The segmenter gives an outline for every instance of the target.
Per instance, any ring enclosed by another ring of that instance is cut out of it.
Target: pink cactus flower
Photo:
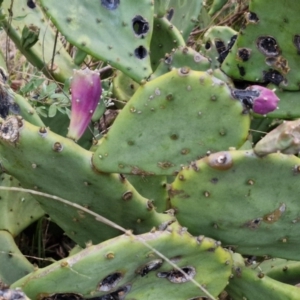
[[[89,124],[91,120],[93,114],[100,100],[101,95],[102,91],[101,81],[98,73],[87,68],[83,70],[74,70],[74,74],[71,83],[71,97],[72,99],[71,116],[70,124],[67,136],[68,137],[76,141],[82,136]]]
[[[264,87],[258,85],[254,85],[249,87],[245,90],[257,91],[258,92],[258,96],[253,98],[253,106],[252,108],[255,113],[263,115],[267,114],[277,109],[277,106],[280,99],[277,97],[274,91]]]

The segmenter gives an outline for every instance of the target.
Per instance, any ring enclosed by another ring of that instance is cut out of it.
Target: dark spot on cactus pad
[[[161,272],[157,273],[157,276],[161,278],[167,278],[170,282],[175,283],[184,283],[190,281],[196,275],[196,271],[194,267],[188,266],[186,267],[181,268],[182,271],[186,273],[186,275],[185,275],[178,270],[174,270],[167,272]]]
[[[82,300],[84,299],[81,295],[73,293],[56,293],[58,294],[53,294],[45,296],[40,298],[42,300]],[[22,298],[21,298],[19,299],[24,299]],[[17,297],[16,299],[18,299]]]
[[[137,37],[144,38],[144,36],[148,33],[149,29],[149,22],[145,20],[142,16],[138,15],[132,19],[132,24],[133,30]]]
[[[0,115],[2,118],[6,118],[8,115],[10,110],[13,114],[19,114],[20,112],[20,108],[13,100],[13,99],[8,92],[4,85],[0,84]]]
[[[250,12],[247,14],[247,18],[249,22],[253,22],[256,23],[260,20],[259,19],[256,13],[252,12]]]
[[[169,9],[166,15],[166,18],[170,21],[171,21],[174,15],[175,10],[174,9],[173,7]]]
[[[149,273],[151,271],[153,271],[159,269],[162,265],[163,264],[163,260],[161,259],[156,259],[149,262],[136,270],[136,273],[143,277]]]
[[[119,283],[123,276],[121,272],[118,272],[111,274],[105,277],[99,284],[97,289],[100,291],[104,291],[106,292],[111,290]]]
[[[247,227],[251,229],[257,229],[261,223],[262,219],[263,218],[256,218],[254,219],[249,221],[244,224],[245,227]]]
[[[208,50],[211,48],[211,42],[207,41],[205,44],[205,49]]]
[[[297,50],[297,53],[300,54],[300,35],[295,35],[293,39],[293,42]]]
[[[137,47],[134,51],[135,56],[139,59],[142,59],[146,57],[148,53],[145,47],[141,46]]]
[[[219,180],[217,179],[219,178],[213,178],[209,181],[212,182],[210,183],[217,184]]]
[[[281,73],[276,70],[271,69],[268,71],[263,73],[263,79],[265,83],[269,83],[270,82],[275,84],[278,85],[285,80]]]
[[[266,64],[270,66],[276,68],[274,69],[280,70],[283,74],[287,74],[290,70],[289,65],[288,67],[288,62],[285,58],[281,56],[276,56],[278,57],[267,57],[265,61],[266,61]]]
[[[245,68],[244,67],[239,65],[238,63],[237,66],[237,67],[239,71],[240,76],[245,76],[246,74]]]
[[[8,78],[8,76],[5,70],[1,67],[0,68],[0,74],[1,78],[0,76],[0,80],[2,83],[6,83]]]
[[[259,96],[259,92],[256,90],[241,90],[235,89],[237,90],[232,90],[232,96],[242,102],[243,105],[248,109],[252,109],[253,107],[253,100]]]
[[[226,50],[226,48],[225,43],[221,40],[216,39],[215,42],[216,49],[219,54]]]
[[[240,48],[237,53],[238,57],[243,61],[248,61],[250,57],[251,51],[251,49],[244,48]]]
[[[280,50],[276,40],[273,37],[269,36],[261,36],[263,37],[259,37],[257,41],[257,46],[258,48],[264,55],[269,56],[277,56],[280,54]]]
[[[218,59],[217,59],[221,64],[224,61],[227,56],[229,52],[233,46],[237,38],[237,35],[233,35],[235,36],[232,36],[228,44],[226,49],[222,52],[220,53]]]
[[[124,286],[109,294],[104,295],[99,297],[91,298],[88,299],[92,300],[125,300],[126,295],[128,294],[131,288],[131,285],[127,284],[128,285]]]
[[[27,2],[27,6],[32,9],[33,9],[37,6],[36,5],[34,0],[28,0]]]
[[[105,7],[106,9],[110,10],[114,10],[119,6],[120,2],[120,0],[101,0],[101,5]]]

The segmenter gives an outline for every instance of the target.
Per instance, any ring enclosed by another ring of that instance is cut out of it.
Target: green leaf
[[[50,105],[48,113],[48,116],[51,118],[55,116],[57,112],[57,107],[56,103],[54,103]]]
[[[47,118],[47,115],[45,111],[43,110],[47,109],[43,106],[39,106],[41,107],[37,107],[36,110],[37,113],[46,118]]]

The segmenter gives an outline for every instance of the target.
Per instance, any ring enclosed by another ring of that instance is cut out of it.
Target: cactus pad
[[[194,163],[187,169],[180,172],[171,187],[170,192],[172,206],[177,210],[176,216],[179,222],[187,226],[192,234],[203,234],[219,240],[225,245],[231,246],[240,253],[262,256],[267,255],[297,260],[300,256],[298,249],[299,241],[298,237],[299,231],[299,179],[300,159],[296,157],[277,153],[260,158],[255,155],[253,151],[232,151],[216,153]]]
[[[150,58],[149,57],[150,41],[152,33],[153,14],[154,8],[151,1],[145,0],[138,1],[130,0],[125,3],[120,3],[120,1],[109,1],[69,0],[59,3],[55,0],[43,0],[42,3],[51,18],[51,20],[64,35],[68,41],[80,49],[93,56],[104,61],[117,68],[138,82],[147,77],[151,74]],[[116,32],[118,32],[118,38],[116,38]]]
[[[13,236],[8,232],[0,229],[0,283],[2,282],[9,285],[30,273],[34,270],[33,266],[20,251],[15,242]],[[0,299],[4,299],[1,296],[1,290],[0,293]]]
[[[93,162],[96,168],[105,172],[144,175],[172,175],[179,170],[182,164],[187,164],[193,160],[206,155],[208,151],[214,152],[231,147],[240,147],[246,139],[249,127],[249,115],[243,113],[242,104],[231,97],[231,91],[225,83],[217,79],[208,73],[192,71],[186,68],[172,70],[172,71],[151,81],[140,87],[118,116],[106,137],[102,139],[93,158]]]
[[[235,300],[242,299],[252,300],[261,299],[274,299],[283,300],[287,299],[292,300],[299,300],[299,288],[286,284],[280,282],[270,278],[260,271],[260,269],[253,270],[244,266],[243,259],[237,252],[234,255],[233,278],[229,280],[229,284],[226,288],[226,290],[231,297]]]
[[[23,187],[32,189],[64,198],[87,208],[109,219],[126,228],[131,229],[138,233],[148,232],[153,226],[157,226],[171,219],[168,215],[157,213],[154,209],[151,201],[142,197],[127,180],[120,175],[99,173],[93,168],[91,161],[93,153],[85,150],[72,141],[55,134],[45,127],[39,128],[15,117],[11,117],[2,122],[0,133],[0,150],[5,159],[2,164],[6,170],[20,181]],[[73,240],[82,245],[91,240],[95,243],[120,234],[118,230],[99,223],[94,216],[89,215],[77,208],[68,206],[62,203],[40,196],[35,196],[42,207],[58,225],[62,227]]]
[[[102,299],[125,299],[117,297],[118,293],[122,294],[129,299],[159,299],[164,298],[176,300],[206,296],[189,278],[193,279],[207,289],[212,295],[217,296],[225,286],[231,273],[231,254],[222,248],[216,241],[202,237],[195,238],[181,228],[172,231],[154,232],[141,235],[135,238],[124,235],[97,245],[88,247],[77,254],[57,262],[45,268],[36,271],[14,283],[12,287],[21,287],[28,297],[33,300],[59,293],[66,293],[79,294],[83,297]],[[142,240],[152,247],[166,256],[180,268],[189,274],[187,278],[152,251],[143,245],[139,240]]]
[[[279,0],[273,1],[268,1],[254,0],[250,2],[249,11],[246,15],[246,28],[241,30],[236,42],[222,65],[223,71],[232,78],[256,82],[271,82],[288,90],[299,90],[299,86],[300,76],[298,71],[300,66],[299,58],[300,48],[300,25],[298,21],[300,5],[299,1],[288,0],[284,2]]]

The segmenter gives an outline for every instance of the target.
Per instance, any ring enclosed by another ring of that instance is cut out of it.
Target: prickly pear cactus
[[[200,0],[170,0],[167,11],[166,18],[174,25],[176,26],[181,33],[185,41],[187,41],[190,34],[194,27],[198,26],[198,17],[202,8],[204,1]]]
[[[300,299],[299,294],[299,288],[286,284],[277,281],[270,278],[260,271],[260,269],[253,270],[249,268],[245,267],[242,257],[236,252],[233,256],[234,257],[233,276],[231,280],[230,278],[229,284],[226,288],[226,290],[231,297],[235,300],[242,299],[246,299],[251,300],[260,299],[262,295],[266,299],[276,299],[281,300],[287,299],[296,300]]]
[[[298,261],[292,261],[284,259],[274,258],[272,258],[259,263],[259,267],[261,271],[269,277],[278,281],[292,285],[299,285],[300,281],[299,277],[300,267],[300,262]],[[253,265],[253,269],[257,267],[258,266]]]
[[[38,219],[43,216],[44,212],[41,208],[39,204],[30,194],[22,192],[12,192],[5,190],[0,190],[0,211],[1,215],[0,222],[0,230],[5,230],[9,232],[14,238],[28,226],[32,223]],[[0,187],[20,187],[20,183],[16,179],[9,175],[2,173],[0,176]]]
[[[57,5],[57,1],[53,0],[42,0],[41,2],[51,20],[64,35],[68,41],[80,49],[93,56],[104,61],[120,70],[138,82],[146,78],[152,73],[149,54],[151,37],[153,28],[153,14],[154,10],[153,3],[147,0],[136,1],[132,0],[126,1],[126,5],[119,1],[113,1],[105,0],[99,1],[65,0],[63,5]],[[118,32],[118,38],[116,38],[116,32]]]
[[[205,71],[209,69],[211,65],[209,60],[204,56],[198,52],[191,48],[186,46],[180,46],[165,55],[164,59],[161,59],[159,64],[155,71],[151,76],[151,80],[164,74],[170,71],[174,68],[188,67],[193,70],[200,71]]]
[[[2,121],[0,133],[0,152],[6,159],[2,161],[5,170],[21,181],[23,187],[55,195],[78,204],[110,219],[123,227],[133,229],[135,233],[144,233],[161,224],[168,221],[172,218],[165,214],[160,214],[156,212],[152,203],[149,199],[143,198],[127,180],[122,175],[101,173],[96,171],[91,162],[93,153],[83,149],[70,139],[63,138],[44,127],[36,127],[12,115],[6,121]],[[66,234],[79,244],[84,245],[89,239],[96,243],[120,234],[119,230],[105,225],[99,226],[99,222],[94,217],[87,214],[76,207],[71,207],[46,198],[34,196],[36,199],[55,222],[65,230]],[[56,174],[50,177],[49,174]],[[126,216],[124,219],[124,211]]]
[[[156,17],[154,20],[154,31],[153,33],[154,35],[151,41],[150,49],[151,55],[151,61],[152,69],[155,70],[159,64],[160,60],[164,60],[166,55],[176,48],[180,46],[185,46],[185,42],[182,36],[176,27],[169,22],[167,18],[160,18]]]
[[[222,241],[223,244],[238,250],[239,253],[256,255],[260,256],[269,255],[276,257],[282,257],[290,259],[299,260],[299,251],[297,251],[299,218],[298,211],[299,204],[298,191],[298,179],[300,160],[296,157],[277,153],[271,154],[263,158],[256,156],[254,151],[225,151],[213,154],[201,160],[194,162],[186,169],[179,172],[169,191],[173,208],[177,211],[176,217],[180,223],[188,227],[190,232],[196,235],[200,233]]]
[[[0,282],[10,285],[21,278],[34,271],[34,267],[21,252],[17,246],[12,235],[8,232],[4,230],[0,230]],[[0,299],[2,299],[1,296],[1,291],[0,294]]]
[[[97,245],[88,247],[77,254],[57,262],[45,268],[33,272],[15,283],[11,287],[21,287],[28,297],[34,300],[61,293],[66,294],[78,294],[82,297],[98,297],[98,299],[159,299],[163,296],[170,299],[188,299],[209,296],[191,281],[192,279],[200,284],[212,295],[216,297],[226,285],[231,272],[232,259],[230,253],[222,248],[218,242],[202,236],[198,237],[193,237],[183,229],[173,228],[163,232],[158,231],[134,237],[124,235]],[[140,240],[163,254],[188,275],[183,275],[166,261],[141,243]],[[122,298],[117,295],[123,294]]]
[[[107,172],[141,175],[172,175],[180,170],[181,166],[186,164],[209,153],[232,147],[239,147],[246,139],[249,127],[249,115],[243,113],[243,108],[240,102],[233,99],[231,91],[224,82],[214,77],[209,73],[192,71],[188,68],[172,69],[172,71],[140,87],[118,116],[113,126],[106,136],[101,140],[93,158],[93,163],[97,169]]]
[[[236,37],[237,32],[230,27],[226,26],[213,26],[208,29],[204,35],[202,43],[201,48],[202,53],[211,60],[211,68],[218,68],[228,54],[231,46]]]
[[[299,90],[299,71],[300,35],[299,37],[300,26],[298,21],[298,13],[300,9],[300,2],[291,0],[285,1],[283,10],[283,4],[281,0],[271,1],[250,0],[249,10],[246,14],[246,28],[240,30],[238,37],[235,43],[222,65],[222,70],[228,75],[236,79],[257,82],[267,83],[271,82],[287,90]]]

